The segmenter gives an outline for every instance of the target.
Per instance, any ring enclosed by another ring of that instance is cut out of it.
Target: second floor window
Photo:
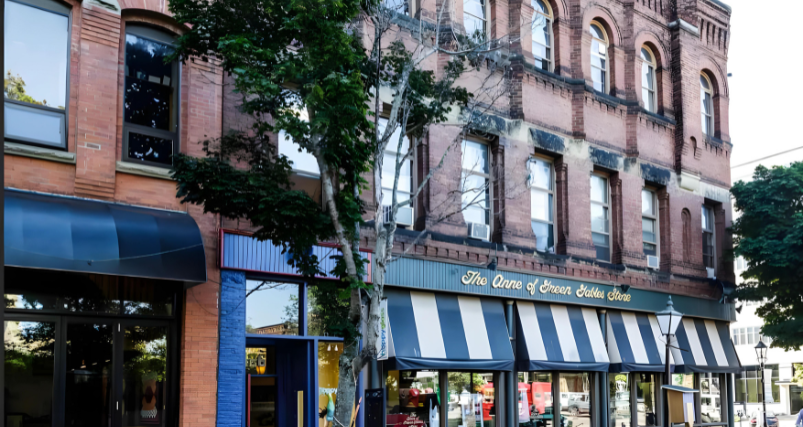
[[[658,256],[658,213],[656,203],[656,194],[651,190],[647,189],[643,189],[641,194],[642,196],[642,228],[643,250],[644,254],[650,256]]]
[[[67,149],[67,115],[70,35],[69,22],[70,9],[60,2],[38,1],[34,4],[5,0],[5,44],[4,87],[5,136],[7,140],[63,149]]]
[[[592,22],[589,29],[592,37],[590,54],[592,83],[595,90],[600,92],[607,93],[608,86],[607,82],[608,74],[608,42],[607,36],[602,26],[597,22]]]
[[[644,104],[644,108],[648,111],[653,113],[657,112],[656,87],[656,62],[654,56],[648,47],[644,46],[641,49],[642,71],[641,77],[642,81],[642,100]]]
[[[123,160],[137,162],[152,166],[172,167],[172,156],[179,153],[178,122],[179,104],[178,95],[180,68],[177,61],[165,63],[165,59],[173,53],[172,36],[149,27],[127,26],[125,37],[125,84],[124,91]]]
[[[314,155],[296,143],[290,135],[283,130],[279,130],[278,139],[279,154],[286,156],[292,163],[292,171],[297,174],[313,178],[320,177],[320,172],[317,160]],[[306,121],[308,118],[307,110],[299,106],[292,108],[301,120]]]
[[[533,232],[536,238],[536,250],[544,252],[554,252],[554,217],[553,204],[554,191],[552,167],[551,163],[542,159],[531,159],[528,165],[529,167],[531,195],[531,224]]]
[[[382,167],[382,206],[392,206],[393,188],[396,173],[397,157],[402,161],[399,176],[396,193],[397,203],[410,199],[413,189],[413,181],[412,177],[413,161],[412,157],[401,160],[406,156],[410,149],[410,141],[406,136],[403,140],[401,150],[399,150],[398,142],[401,129],[397,128],[396,132],[391,136],[384,152],[384,157]],[[379,118],[378,123],[380,132],[383,132],[387,123],[387,119],[383,118]]]
[[[488,146],[480,142],[468,140],[464,140],[462,144],[462,166],[461,183],[463,218],[468,223],[480,224],[490,227],[490,167]]]
[[[700,78],[701,120],[702,130],[705,135],[710,136],[714,136],[714,120],[713,97],[713,86],[707,75],[701,73]]]
[[[552,71],[552,15],[549,7],[543,0],[532,0],[531,4],[534,9],[532,25],[532,50],[535,61],[535,67],[547,71]]]
[[[592,238],[596,253],[596,258],[601,261],[610,262],[611,258],[610,247],[609,193],[608,178],[595,173],[591,175],[591,204],[590,208],[591,212],[591,222]]]
[[[703,259],[705,267],[711,269],[715,269],[715,244],[714,235],[715,237],[714,227],[713,208],[704,205],[702,208],[702,245]]]
[[[465,0],[463,5],[464,9],[464,27],[468,36],[477,38],[484,40],[486,33],[486,27],[487,23],[485,5],[485,0]]]

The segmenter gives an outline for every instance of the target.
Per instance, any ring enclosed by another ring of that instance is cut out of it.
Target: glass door
[[[159,325],[155,326],[123,325],[121,341],[122,349],[122,396],[120,404],[121,420],[121,426],[125,427],[144,426],[166,426],[167,395],[167,357],[168,327]]]
[[[3,425],[10,427],[51,427],[53,418],[53,391],[55,378],[57,322],[55,318],[40,318],[35,321],[26,319],[9,319],[4,321],[4,333],[5,411]]]
[[[113,413],[113,369],[114,323],[98,320],[85,323],[66,323],[66,354],[65,391],[64,395],[65,405],[64,425],[72,427],[94,427],[111,426]]]

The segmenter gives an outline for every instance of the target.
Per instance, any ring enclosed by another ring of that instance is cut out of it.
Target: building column
[[[246,278],[244,272],[223,270],[221,274],[218,369],[217,374],[217,427],[240,427],[244,424],[245,410],[246,379],[245,364],[245,337],[246,305],[244,300],[246,296]]]

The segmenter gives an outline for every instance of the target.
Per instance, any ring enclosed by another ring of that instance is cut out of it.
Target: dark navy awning
[[[674,372],[679,373],[737,373],[743,370],[730,337],[729,326],[727,322],[716,321],[705,319],[684,317],[679,325],[672,343],[671,350],[674,365]]]
[[[46,195],[6,189],[4,199],[5,203],[4,244],[6,266],[68,271],[172,280],[199,283],[206,282],[206,263],[202,238],[198,226],[188,214],[177,212],[149,209],[82,199]]]
[[[517,367],[519,371],[563,370],[567,371],[608,371],[609,361],[596,310],[592,308],[535,302],[517,301],[516,306],[518,314],[517,333]]]
[[[507,371],[513,370],[514,358],[505,319],[503,301],[495,299],[458,295],[395,289],[387,289],[385,293],[388,300],[388,317],[390,325],[390,334],[387,369],[396,370],[445,369],[462,370]]]
[[[656,318],[654,314],[628,312],[609,310],[607,318],[607,345],[610,362],[610,372],[664,372],[666,352],[665,339],[661,334]]]

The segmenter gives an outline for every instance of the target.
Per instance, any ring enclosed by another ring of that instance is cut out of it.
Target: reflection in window
[[[554,418],[552,392],[552,374],[541,372],[521,372],[517,375],[519,379],[518,392],[519,397],[518,426],[547,427],[552,427]]]
[[[283,335],[299,335],[299,284],[265,281],[254,281],[248,280],[246,287],[246,332],[250,334]]]
[[[607,93],[608,89],[607,85],[608,63],[608,41],[607,36],[601,24],[595,21],[590,24],[589,30],[592,37],[590,54],[592,83],[595,90],[600,92]]]
[[[172,166],[171,156],[177,151],[178,111],[178,65],[176,61],[166,63],[165,59],[173,53],[173,48],[167,44],[155,41],[137,34],[127,33],[125,37],[125,77],[124,100],[124,132],[127,143],[126,155],[127,159],[157,166]]]
[[[110,323],[67,323],[66,361],[65,426],[89,427],[109,425],[112,419],[113,395],[111,385],[113,374],[113,336],[115,328]]]
[[[532,50],[535,61],[535,67],[547,71],[552,71],[552,14],[549,6],[544,0],[532,0],[531,4],[534,10],[532,21]]]
[[[486,31],[486,21],[485,0],[465,0],[463,5],[464,9],[464,25],[467,35],[477,40],[485,40]]]
[[[533,232],[536,237],[536,250],[544,252],[554,252],[553,193],[553,183],[552,164],[542,159],[531,159],[528,164],[530,176],[531,200],[531,224]]]
[[[401,427],[405,426],[438,427],[439,413],[439,400],[440,392],[438,371],[388,371],[386,382],[387,393],[386,414],[386,426],[391,427],[397,426]]]
[[[656,90],[656,63],[655,58],[651,51],[647,46],[643,46],[640,53],[642,62],[642,72],[641,76],[642,84],[642,101],[646,110],[653,113],[657,111]]]
[[[447,372],[447,391],[448,395],[447,426],[487,426],[491,427],[496,425],[495,390],[492,373]]]
[[[592,240],[596,250],[596,258],[602,261],[611,261],[610,246],[609,198],[608,179],[604,176],[593,174],[590,181],[591,189],[591,222]]]
[[[672,385],[682,386],[694,389],[694,374],[672,374]]]
[[[705,267],[712,269],[715,268],[715,257],[714,234],[714,215],[712,207],[702,205],[702,226],[703,236],[702,240],[703,244],[703,259]]]
[[[590,426],[591,403],[590,384],[589,373],[561,373],[559,377],[560,379],[560,407],[561,415],[566,416],[568,423],[565,425],[580,426]]]
[[[629,426],[631,418],[630,395],[630,379],[628,373],[609,373],[609,407],[610,427]]]
[[[658,214],[655,191],[647,189],[642,189],[641,198],[642,196],[642,229],[643,251],[645,255],[658,256]]]
[[[260,347],[262,348],[250,347],[246,347],[246,373],[253,375],[276,375],[276,350],[274,346]]]
[[[701,110],[701,114],[702,130],[705,135],[712,136],[714,135],[714,126],[713,95],[713,86],[708,76],[704,72],[700,76],[700,88]]]
[[[720,378],[719,374],[706,373],[702,373],[700,383],[701,394],[700,395],[702,423],[722,422],[721,405],[721,401]]]
[[[298,173],[312,177],[316,177],[320,176],[319,166],[314,155],[303,148],[299,144],[294,141],[292,136],[283,130],[280,130],[278,135],[279,153],[287,157],[292,163],[292,171]],[[297,113],[301,120],[308,121],[308,114],[306,108],[294,107],[293,110]]]
[[[66,148],[66,115],[67,97],[69,30],[69,9],[60,4],[46,2],[44,5],[54,10],[49,10],[39,7],[35,7],[13,1],[5,1],[5,44],[4,91],[6,122],[5,137],[19,141]]]
[[[391,206],[393,194],[393,187],[395,179],[397,159],[398,155],[401,164],[396,193],[397,203],[405,201],[411,198],[413,187],[412,175],[413,165],[413,161],[412,156],[402,160],[409,153],[410,147],[410,140],[406,137],[402,138],[401,150],[399,150],[399,137],[401,133],[400,126],[391,136],[384,153],[382,169],[382,189],[383,195],[382,206]],[[379,132],[384,132],[388,120],[384,118],[379,118],[378,123]]]
[[[319,404],[318,413],[324,415],[319,418],[319,427],[328,427],[331,423],[333,419],[337,388],[339,377],[339,359],[343,351],[343,347],[342,342],[330,342],[320,341],[318,344],[318,387],[319,393],[318,400]]]
[[[122,427],[148,425],[165,426],[167,422],[165,418],[167,382],[167,327],[159,326],[131,326],[124,329],[123,355],[123,399],[121,403]]]
[[[490,171],[488,146],[479,142],[464,140],[462,144],[462,170],[461,183],[463,215],[465,222],[490,225]]]
[[[52,404],[55,340],[55,323],[40,322],[4,321],[5,358],[4,363],[5,387],[5,426],[29,426],[50,425],[52,416]]]
[[[635,375],[636,400],[637,406],[638,426],[650,427],[658,425],[658,420],[656,415],[657,407],[657,392],[661,389],[657,381],[657,377],[655,374],[637,373]]]

